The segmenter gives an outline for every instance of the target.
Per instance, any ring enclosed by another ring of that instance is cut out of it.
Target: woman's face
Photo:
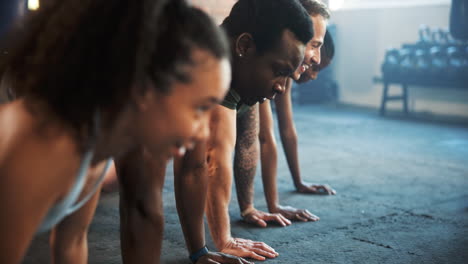
[[[227,58],[219,60],[206,51],[196,49],[192,53],[194,64],[186,66],[191,79],[188,83],[173,81],[170,93],[160,92],[153,88],[147,90],[139,108],[141,112],[138,117],[139,125],[138,136],[147,149],[154,154],[169,156],[173,155],[182,156],[187,149],[193,148],[196,142],[207,138],[209,133],[209,114],[211,109],[221,102],[227,92],[231,79],[231,67]]]

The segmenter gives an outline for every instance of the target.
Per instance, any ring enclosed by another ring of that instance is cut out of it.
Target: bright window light
[[[438,5],[448,5],[452,2],[449,0],[329,0],[329,6],[332,11],[347,9],[357,9],[380,8],[407,7],[417,6]]]
[[[329,7],[332,11],[340,9],[343,5],[344,4],[344,0],[330,0],[329,3]]]
[[[31,10],[37,10],[39,7],[39,0],[28,0],[28,9]]]

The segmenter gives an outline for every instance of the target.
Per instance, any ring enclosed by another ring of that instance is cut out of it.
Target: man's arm
[[[290,220],[311,221],[317,221],[319,218],[304,209],[298,209],[288,206],[281,206],[279,203],[279,198],[277,188],[277,153],[276,142],[274,134],[272,112],[269,102],[265,102],[260,107],[260,132],[259,134],[261,150],[262,177],[265,195],[269,211],[272,213],[277,213]]]
[[[159,263],[160,256],[164,222],[162,200],[162,189],[164,182],[165,170],[167,162],[166,158],[152,156],[142,146],[116,161],[116,167],[120,185],[120,212],[121,234],[121,243],[123,263]]]
[[[187,152],[183,157],[174,159],[174,183],[175,193],[178,215],[185,238],[188,250],[192,254],[201,248],[205,246],[205,242],[203,218],[206,198],[207,182],[206,153],[206,142],[199,142],[193,150]]]
[[[174,159],[174,183],[177,208],[180,221],[190,256],[206,246],[205,243],[203,216],[205,207],[208,178],[206,162],[206,142],[199,142],[193,150],[187,152],[183,157]],[[209,263],[250,263],[241,258],[217,252],[209,252],[203,255],[197,260],[196,264]]]
[[[299,166],[297,144],[297,134],[295,126],[293,121],[293,117],[291,97],[292,85],[292,81],[291,78],[288,82],[287,87],[285,94],[276,97],[275,100],[276,110],[277,114],[281,140],[287,160],[290,171],[296,188],[301,182],[300,170]]]
[[[235,146],[236,130],[236,111],[231,110],[222,106],[218,106],[213,110],[210,126],[210,136],[207,147],[208,175],[207,207],[206,212],[211,234],[214,241],[218,249],[222,252],[243,257],[248,257],[264,261],[265,257],[276,257],[277,253],[270,247],[263,243],[239,238],[232,238],[230,233],[229,204],[231,194],[232,178],[232,155]]]
[[[116,162],[117,174],[119,178],[121,199],[120,205],[121,223],[121,242],[123,263],[132,263],[150,264],[159,263],[160,258],[164,219],[163,213],[162,196],[162,190],[164,183],[165,170],[167,163],[167,159],[163,157],[154,156],[145,151],[144,147],[140,147]],[[204,199],[200,198],[200,194],[195,192],[190,193],[197,195],[188,200],[190,205],[197,209],[201,210],[201,214],[196,214],[192,215],[191,225],[189,225],[187,229],[183,223],[183,231],[189,230],[187,237],[196,242],[188,243],[190,252],[193,252],[198,245],[204,244],[204,227],[198,228],[192,223],[203,222],[203,207]],[[244,264],[249,262],[239,258],[223,254],[211,252],[201,258],[196,262],[200,264],[216,261],[219,263],[239,263]],[[177,179],[176,189],[179,190],[180,181]],[[191,185],[187,190],[193,189],[195,185]],[[180,192],[175,194],[180,196]]]
[[[234,161],[234,176],[239,206],[241,212],[246,212],[253,209],[254,200],[254,179],[256,171],[258,159],[259,159],[258,140],[258,103],[248,109],[245,113],[237,117],[237,128]]]
[[[258,129],[259,120],[258,116],[258,103],[243,114],[237,117],[237,135],[235,148],[234,167],[234,177],[236,184],[236,188],[239,207],[241,211],[241,215],[245,221],[263,227],[267,227],[267,221],[274,221],[283,226],[290,225],[290,221],[279,214],[271,214],[254,209],[254,179],[259,158]]]
[[[261,152],[261,159],[262,179],[269,212],[277,212],[278,210],[279,202],[277,190],[277,148],[273,126],[273,120],[270,102],[267,101],[260,105],[260,129],[259,136]]]
[[[296,189],[301,193],[322,194],[335,194],[336,192],[327,185],[322,185],[308,184],[302,181],[301,177],[298,157],[297,138],[297,133],[294,125],[291,95],[292,85],[292,81],[290,78],[287,85],[286,93],[276,97],[275,101],[281,140],[284,149],[288,164]]]
[[[231,195],[232,177],[232,154],[235,146],[236,130],[236,111],[231,110],[221,106],[216,106],[212,113],[210,125],[210,137],[208,141],[207,155],[208,173],[208,193],[206,207],[207,218],[210,228],[211,234],[218,249],[223,249],[230,240],[230,223],[228,210]]]

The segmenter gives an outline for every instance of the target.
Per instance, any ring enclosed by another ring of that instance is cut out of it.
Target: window
[[[405,7],[415,6],[422,5],[436,5],[445,4],[449,5],[451,2],[451,0],[329,0],[329,6],[331,10],[354,9],[377,8]]]
[[[29,0],[27,1],[28,9],[31,10],[37,10],[39,7],[39,0]]]

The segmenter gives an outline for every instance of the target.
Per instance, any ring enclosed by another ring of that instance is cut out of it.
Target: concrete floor
[[[380,117],[374,112],[330,107],[301,107],[295,109],[296,126],[299,132],[300,157],[303,176],[309,182],[328,183],[338,191],[337,196],[309,196],[295,193],[282,150],[279,161],[279,191],[282,204],[308,209],[322,219],[317,223],[297,223],[285,228],[274,226],[265,229],[249,226],[241,221],[235,195],[232,200],[230,210],[233,236],[263,241],[275,248],[281,254],[277,259],[265,261],[270,264],[279,263],[468,263],[468,126],[419,121],[410,118]],[[118,194],[103,196],[89,234],[90,257],[89,264],[106,264],[121,263],[120,257],[118,215]],[[164,192],[166,223],[162,263],[189,263],[175,207],[173,191],[173,178],[169,168]],[[24,264],[49,263],[46,237],[39,237],[33,243]],[[255,188],[257,209],[266,209],[260,180],[257,176]]]

